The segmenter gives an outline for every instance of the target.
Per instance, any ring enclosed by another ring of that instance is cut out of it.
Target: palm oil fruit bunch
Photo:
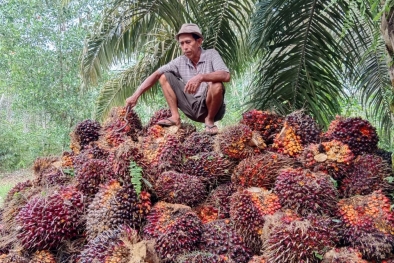
[[[210,252],[219,255],[224,255],[229,258],[239,263],[247,263],[252,256],[250,249],[246,247],[246,245],[243,241],[242,237],[238,235],[233,224],[230,220],[226,219],[222,220],[218,220],[207,223],[203,225],[203,230],[201,240],[201,250]]]
[[[75,139],[75,141],[72,140],[71,144],[75,145],[80,150],[82,150],[91,142],[97,141],[99,139],[101,127],[100,123],[96,121],[87,119],[77,124],[74,130],[71,135],[72,136],[70,137]]]
[[[388,181],[387,182],[387,177],[391,176],[392,172],[391,168],[386,161],[385,161],[380,157],[376,155],[369,154],[365,154],[357,157],[354,161],[353,168],[346,177],[342,180],[340,188],[340,194],[345,198],[350,197],[356,195],[365,195],[370,194],[374,191],[378,190],[382,190],[386,194],[391,194],[394,189],[394,185]]]
[[[363,259],[362,260],[362,255],[358,250],[348,247],[344,247],[340,248],[334,248],[327,252],[324,256],[322,263],[367,263],[369,262]]]
[[[209,135],[205,133],[199,132],[195,132],[186,138],[182,145],[182,150],[184,154],[188,157],[196,155],[200,153],[206,152],[210,152],[214,150],[213,145],[214,142],[212,136]]]
[[[253,136],[253,132],[248,126],[240,124],[240,125],[231,126],[224,129],[218,135],[215,142],[216,148],[224,154],[234,159],[239,160],[243,159],[254,154],[255,150],[259,152],[259,149],[255,147],[249,146]]]
[[[182,255],[181,255],[177,257],[175,262],[178,263],[229,263],[237,263],[226,256],[214,254],[207,252],[197,251],[186,254]]]
[[[392,166],[392,152],[387,151],[383,149],[377,149],[375,152],[375,154],[379,156],[388,163],[391,168]]]
[[[316,263],[320,262],[326,250],[335,247],[337,238],[332,228],[331,219],[318,217],[309,219],[305,218],[288,222],[280,220],[275,222],[268,231],[268,233],[264,233],[265,237],[263,247],[263,255],[267,260],[267,262],[286,263],[294,263],[307,262]]]
[[[19,212],[15,220],[18,226],[19,231],[18,238],[25,249],[29,250],[42,249],[57,248],[62,241],[68,240],[76,236],[82,224],[81,217],[83,213],[85,204],[84,205],[83,194],[73,186],[63,187],[46,197],[40,196],[36,196],[30,199],[26,205]]]
[[[147,129],[155,125],[161,120],[169,118],[172,116],[170,109],[166,108],[162,108],[162,109],[157,110],[152,116],[148,122],[148,124],[144,127],[144,131],[145,131],[149,130]]]
[[[265,216],[273,214],[278,211],[281,207],[278,196],[270,191],[260,188],[252,187],[232,194],[230,201],[230,217],[239,233],[244,239],[248,247],[252,249],[255,253],[260,250],[261,243],[260,236],[262,233],[265,221]]]
[[[212,152],[208,152],[200,153],[194,156],[188,157],[185,161],[183,168],[183,172],[187,174],[197,176],[202,178],[204,182],[211,183],[221,182],[225,182],[230,181],[231,175],[236,164],[233,160],[228,158],[224,154],[220,153],[214,151]]]
[[[163,146],[160,150],[160,153],[158,157],[158,161],[157,168],[159,173],[172,170],[181,171],[182,169],[183,155],[182,150],[182,146],[180,142],[176,136],[170,134],[166,136],[166,138],[165,142]]]
[[[261,111],[255,109],[242,113],[242,119],[239,123],[249,126],[252,130],[257,131],[261,134],[264,140],[267,144],[271,144],[276,134],[279,133],[283,126],[284,118],[272,112],[266,111]]]
[[[345,118],[341,118],[339,117],[331,123],[327,131],[324,135],[325,138],[329,140],[337,140],[342,142],[348,145],[354,154],[357,155],[368,153],[372,153],[377,150],[378,137],[375,128],[367,121],[359,117]]]
[[[166,202],[171,203],[188,205],[193,207],[200,203],[206,198],[207,194],[206,188],[203,182],[198,177],[185,174],[179,173],[173,171],[169,171],[161,174],[158,178],[155,185],[155,191],[159,199]]]
[[[50,251],[46,250],[39,250],[41,251],[36,251],[33,255],[30,261],[30,262],[39,263],[57,263],[54,256]]]
[[[301,215],[305,216],[311,213],[330,215],[335,214],[335,211],[338,199],[338,194],[335,185],[327,174],[321,173],[314,173],[308,170],[305,170],[301,168],[289,168],[285,169],[282,169],[279,174],[275,183],[274,192],[278,195],[281,205],[285,208],[294,210]]]
[[[259,187],[268,189],[272,189],[281,168],[290,166],[289,167],[294,165],[294,160],[284,155],[278,153],[268,152],[267,153],[256,155],[243,159],[236,167],[233,172],[231,180],[235,185],[239,185],[246,188],[251,187]]]

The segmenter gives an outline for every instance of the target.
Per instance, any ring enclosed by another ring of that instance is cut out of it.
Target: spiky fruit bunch
[[[21,255],[19,255],[15,253],[12,253],[8,254],[4,254],[0,255],[0,263],[29,263],[29,262],[28,258]]]
[[[146,136],[149,136],[153,138],[161,138],[165,136],[166,135],[166,131],[165,128],[159,125],[152,125],[154,126],[150,126],[145,133],[146,133]]]
[[[377,150],[378,137],[375,128],[367,121],[359,117],[347,118],[342,118],[338,117],[335,121],[331,123],[328,130],[324,135],[324,137],[330,140],[334,139],[342,142],[349,145],[350,148],[355,155],[359,155],[365,153],[372,153]]]
[[[304,146],[311,143],[316,143],[319,141],[322,130],[319,127],[314,119],[303,111],[296,111],[286,116],[285,122],[289,125],[294,128],[296,135],[301,138],[301,144]]]
[[[254,148],[251,146],[249,144],[252,139],[253,133],[251,129],[248,126],[239,124],[241,125],[230,126],[222,130],[222,132],[218,134],[215,139],[216,148],[224,154],[231,158],[236,159],[243,159],[254,154],[256,149],[257,152],[259,152],[259,148]]]
[[[332,219],[323,217],[310,217],[312,218],[295,220],[290,222],[281,220],[275,222],[265,234],[265,238],[263,246],[263,255],[267,260],[267,262],[288,263],[296,263],[305,262],[317,263],[321,261],[320,257],[329,249],[335,247],[335,244],[338,238],[333,227]]]
[[[200,203],[206,198],[207,194],[205,186],[199,178],[199,177],[178,173],[173,171],[169,171],[161,174],[157,180],[155,186],[155,191],[159,199],[166,202],[173,203],[184,204],[190,206],[195,206]]]
[[[150,119],[148,123],[144,129],[144,130],[148,130],[146,129],[155,125],[161,120],[168,118],[172,116],[170,109],[166,108],[164,108],[156,111]]]
[[[213,137],[205,133],[199,132],[195,132],[190,135],[190,136],[186,138],[182,145],[182,150],[184,154],[188,157],[196,155],[200,153],[207,152],[212,152],[214,149],[213,144],[214,142]]]
[[[55,257],[54,256],[50,251],[46,250],[39,250],[41,251],[36,251],[33,255],[30,261],[32,263],[56,263]]]
[[[355,157],[351,151],[348,145],[336,140],[331,140],[333,141],[324,142],[320,144],[311,144],[306,147],[302,154],[301,158],[300,158],[305,168],[313,169],[316,171],[321,171],[328,172],[335,180],[341,179],[345,176],[350,172],[352,166],[352,162]]]
[[[236,192],[236,188],[234,184],[230,183],[219,185],[219,186],[210,193],[207,199],[203,205],[197,208],[197,213],[204,224],[205,223],[219,219],[224,219],[230,217],[230,199],[232,194]]]
[[[324,256],[322,263],[350,263],[348,262],[357,263],[368,263],[367,261],[362,259],[362,255],[358,250],[348,247],[344,247],[340,248],[335,248],[327,252]]]
[[[91,159],[83,163],[75,172],[76,174],[77,188],[84,193],[84,194],[88,199],[88,201],[94,197],[98,190],[99,185],[106,182],[111,179],[112,175],[109,169],[105,160],[95,159]]]
[[[245,243],[243,241],[242,237],[237,234],[234,225],[229,221],[231,220],[218,220],[207,223],[203,225],[203,231],[201,239],[201,249],[215,254],[227,256],[228,257],[236,262],[243,263],[247,263],[252,256],[251,250],[247,248]]]
[[[260,238],[265,221],[264,216],[273,214],[281,208],[278,196],[270,191],[260,188],[253,187],[248,189],[236,192],[231,196],[230,207],[230,217],[233,221],[239,233],[244,239],[248,247],[252,248],[257,253],[260,249],[261,242]]]
[[[206,262],[213,263],[235,263],[234,261],[229,258],[225,256],[210,253],[208,252],[197,251],[183,255],[177,257],[175,262],[178,263],[208,263]]]
[[[78,230],[82,223],[81,217],[84,210],[84,203],[83,194],[74,187],[62,187],[61,189],[46,197],[38,196],[33,197],[29,201],[19,212],[15,220],[19,228],[19,232],[18,236],[19,240],[25,249],[31,250],[36,249],[46,249],[58,247],[62,241],[70,239],[77,235]]]
[[[34,163],[33,167],[35,178],[34,184],[40,186],[44,186],[49,187],[47,186],[64,185],[71,181],[71,177],[63,172],[64,171],[58,168],[61,166],[61,160],[56,157],[44,157],[42,158],[37,158]]]
[[[139,229],[144,218],[149,213],[151,204],[150,201],[150,195],[144,191],[139,199],[132,185],[126,183],[122,185],[117,180],[113,180],[101,186],[99,191],[90,205],[87,210],[87,216],[86,229],[90,240],[106,230],[115,229],[120,225],[129,225],[136,229]]]
[[[195,125],[188,123],[182,123],[180,127],[176,132],[175,134],[180,142],[183,143],[189,136],[197,131],[197,129]]]
[[[383,149],[379,149],[374,153],[378,156],[379,156],[388,163],[391,168],[392,165],[392,152],[387,151]]]
[[[261,134],[264,140],[267,144],[271,144],[276,134],[279,133],[283,126],[284,121],[283,117],[271,112],[265,111],[261,111],[255,109],[242,113],[242,119],[239,123],[249,126],[252,130],[257,131]]]
[[[366,195],[380,189],[387,194],[391,194],[394,189],[394,185],[385,179],[390,176],[392,172],[391,168],[381,157],[374,155],[368,154],[358,156],[354,161],[353,168],[346,178],[344,178],[341,184],[340,188],[340,192],[341,196],[345,197],[350,197],[356,195]]]
[[[6,205],[18,195],[25,195],[25,193],[33,187],[33,182],[30,180],[26,180],[28,181],[20,182],[19,182],[13,187],[9,190],[5,198],[4,203]],[[31,196],[27,196],[26,198],[30,197]]]
[[[279,173],[279,170],[284,167],[289,167],[294,165],[294,160],[281,154],[269,152],[268,153],[252,156],[247,158],[241,161],[234,170],[231,179],[234,184],[240,185],[244,187],[259,187],[269,189],[273,188],[276,179]]]
[[[75,157],[74,153],[70,151],[65,151],[62,153],[61,162],[61,166],[62,168],[71,169],[73,168],[74,157]]]
[[[296,135],[295,128],[291,127],[286,121],[284,125],[284,126],[279,134],[276,135],[272,148],[275,149],[280,153],[282,153],[291,156],[296,156],[302,152],[303,148],[302,144],[301,137]]]
[[[334,184],[328,175],[321,173],[315,173],[299,168],[296,169],[292,168],[287,168],[281,170],[275,184],[274,191],[278,196],[281,204],[284,208],[293,209],[301,215],[307,215],[311,213],[328,215],[335,214],[338,198],[338,194]]]
[[[175,135],[167,135],[166,138],[165,142],[163,146],[160,150],[159,156],[158,157],[158,161],[157,166],[159,174],[160,173],[167,171],[182,171],[183,154],[182,153],[182,145]]]
[[[77,145],[75,146],[79,146],[80,150],[83,150],[90,142],[97,141],[99,137],[101,128],[102,128],[99,122],[92,120],[87,119],[77,124],[73,132],[72,133],[71,138],[72,138],[76,139],[70,143]]]
[[[206,153],[201,153],[197,155],[187,158],[183,166],[183,171],[184,173],[200,177],[208,183],[224,182],[229,181],[234,168],[236,164],[234,161],[226,157],[222,154],[217,152],[208,152]]]

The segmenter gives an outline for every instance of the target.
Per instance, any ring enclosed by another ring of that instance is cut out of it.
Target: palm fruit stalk
[[[258,253],[260,251],[261,245],[260,235],[262,234],[266,215],[272,215],[281,208],[278,196],[270,191],[261,188],[253,187],[235,193],[231,196],[230,207],[230,219],[233,221],[238,232],[243,238],[248,247],[252,249],[254,253]]]
[[[288,218],[280,218],[280,221],[276,218],[274,222],[270,221],[270,226],[264,234],[263,255],[267,260],[267,262],[286,263],[296,263],[305,262],[318,263],[327,250],[334,248],[338,239],[338,234],[336,231],[337,228],[332,219],[324,217],[310,217],[296,220],[288,221]]]
[[[81,217],[84,211],[84,203],[83,194],[73,186],[64,187],[45,197],[36,196],[30,199],[26,205],[19,212],[15,220],[18,226],[19,232],[18,236],[19,240],[25,249],[29,250],[33,250],[57,248],[61,242],[65,241],[77,236],[82,224]]]
[[[228,158],[222,154],[217,152],[209,152],[205,153],[200,153],[194,156],[187,158],[183,166],[183,172],[187,174],[200,177],[203,181],[209,184],[223,183],[230,181],[233,170],[236,165],[236,162]]]
[[[252,256],[251,250],[247,248],[245,243],[243,241],[242,237],[237,234],[235,228],[233,224],[230,220],[216,220],[203,225],[203,230],[201,240],[201,250],[206,251],[222,256],[224,256],[231,259],[235,262],[242,263],[247,263]]]
[[[300,158],[302,163],[304,167],[310,169],[310,170],[326,172],[327,173],[336,180],[341,180],[348,175],[351,170],[353,166],[353,161],[355,157],[351,151],[348,145],[336,140],[331,141],[323,142],[319,144],[311,144],[306,147],[303,152]]]
[[[175,203],[182,204],[190,206],[195,206],[203,201],[207,197],[207,193],[206,188],[203,182],[198,177],[185,174],[179,173],[173,171],[169,171],[161,174],[158,178],[155,185],[155,191],[160,201],[164,201],[170,203]]]
[[[213,144],[214,142],[213,137],[205,133],[199,132],[195,132],[188,136],[182,144],[182,150],[186,157],[188,157],[196,155],[200,153],[208,152],[212,152],[214,150],[214,146]]]
[[[226,256],[214,254],[207,252],[200,251],[196,251],[194,252],[183,255],[177,257],[175,261],[177,263],[227,263],[237,263]]]
[[[72,132],[70,136],[71,138],[71,144],[70,148],[74,151],[73,152],[77,154],[87,146],[91,142],[97,141],[99,137],[101,128],[102,128],[99,122],[92,120],[87,119],[77,124],[75,128]]]
[[[347,198],[356,195],[366,195],[370,194],[374,191],[378,190],[382,190],[384,194],[390,195],[394,189],[394,184],[389,182],[387,179],[392,173],[391,167],[380,157],[376,155],[369,154],[365,154],[357,157],[354,161],[353,169],[349,173],[342,181],[340,187],[340,193],[342,197]]]
[[[87,215],[86,230],[89,240],[93,239],[101,233],[107,230],[111,230],[115,229],[120,225],[128,225],[135,229],[140,229],[145,218],[149,212],[151,207],[150,195],[146,192],[142,192],[139,199],[136,193],[133,186],[129,183],[120,184],[118,180],[113,180],[101,186],[99,191],[87,209]]]
[[[383,195],[381,191],[376,191],[368,195],[362,196],[358,195],[347,199],[341,199],[338,203],[338,213],[340,218],[343,222],[344,228],[344,241],[360,251],[365,259],[374,260],[380,260],[384,259],[390,255],[393,248],[394,222],[394,214],[390,207],[390,202],[389,198]]]
[[[283,127],[284,119],[283,117],[271,112],[265,111],[261,111],[253,109],[242,114],[242,119],[239,123],[249,126],[252,130],[257,131],[261,134],[264,140],[268,144],[272,144],[275,137],[280,131]]]
[[[359,117],[345,118],[337,117],[330,125],[327,131],[323,137],[329,140],[337,140],[342,142],[348,145],[354,154],[357,155],[368,153],[373,153],[377,150],[378,138],[375,128],[367,121]]]
[[[340,248],[335,248],[327,252],[324,256],[322,263],[350,263],[348,262],[357,263],[367,263],[369,262],[363,259],[362,260],[362,255],[358,250],[348,247],[344,247]]]
[[[234,184],[239,185],[246,188],[251,187],[257,187],[269,189],[273,188],[280,169],[285,167],[289,167],[294,165],[294,160],[279,153],[268,152],[266,153],[257,155],[246,158],[239,163],[234,170],[231,179]]]
[[[305,216],[311,213],[318,214],[334,215],[336,212],[336,208],[338,200],[338,193],[333,182],[329,176],[323,173],[315,173],[299,168],[289,168],[281,170],[275,184],[274,191],[279,198],[282,207],[294,210],[301,215]]]

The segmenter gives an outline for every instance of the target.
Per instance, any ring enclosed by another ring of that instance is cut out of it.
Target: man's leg
[[[161,86],[166,100],[169,107],[172,115],[169,119],[175,123],[176,125],[180,125],[180,117],[179,113],[178,108],[177,98],[166,77],[165,74],[162,74],[159,80]]]
[[[217,127],[214,127],[210,129],[208,128],[213,126],[215,117],[222,105],[223,101],[223,91],[224,93],[223,84],[220,82],[216,83],[210,83],[207,92],[206,100],[207,112],[208,110],[207,115],[204,120],[206,126],[208,126],[207,130],[212,133],[217,133]]]

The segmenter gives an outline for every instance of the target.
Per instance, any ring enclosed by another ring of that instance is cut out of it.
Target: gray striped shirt
[[[229,72],[229,70],[223,61],[221,57],[217,51],[213,49],[207,49],[209,50],[200,49],[202,50],[199,62],[197,64],[197,68],[195,68],[189,58],[184,55],[178,57],[167,64],[159,68],[158,71],[162,74],[167,72],[171,72],[177,77],[182,79],[185,84],[193,77],[199,74],[203,74],[210,73],[217,71],[224,71]],[[203,95],[208,85],[208,82],[202,82],[199,88],[194,96],[199,97]]]

